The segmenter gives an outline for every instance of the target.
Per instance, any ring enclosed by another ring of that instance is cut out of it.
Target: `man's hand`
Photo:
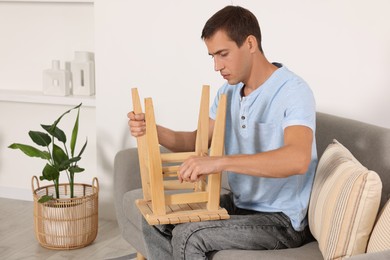
[[[138,137],[144,135],[146,131],[145,115],[144,113],[136,114],[132,111],[127,114],[128,120],[129,118],[128,124],[130,131],[131,135],[135,137]]]
[[[184,161],[180,167],[178,173],[178,177],[180,182],[186,181],[187,182],[194,182],[198,181],[201,175],[205,175],[215,173],[220,171],[218,168],[219,164],[218,161],[221,157],[198,156],[193,156]]]

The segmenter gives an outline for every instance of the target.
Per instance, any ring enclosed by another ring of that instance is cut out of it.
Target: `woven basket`
[[[54,185],[39,187],[38,177],[33,176],[32,181],[32,186],[34,201],[34,223],[35,235],[39,243],[45,248],[61,250],[66,249],[73,249],[85,247],[93,242],[97,236],[98,228],[98,198],[99,186],[97,178],[93,178],[92,185],[82,184],[74,184],[74,198],[70,198],[70,184],[59,184],[60,199],[54,199],[44,203],[39,203],[38,200],[44,195],[48,195],[55,194],[55,190]],[[37,188],[34,187],[34,179],[36,183]]]

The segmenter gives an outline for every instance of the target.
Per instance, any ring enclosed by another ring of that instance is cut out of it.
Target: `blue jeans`
[[[209,255],[216,251],[227,249],[258,250],[271,250],[298,247],[312,239],[308,226],[304,231],[296,231],[294,230],[288,217],[282,213],[269,213],[259,212],[237,208],[233,202],[231,194],[221,195],[221,207],[223,207],[230,213],[230,220],[222,220],[198,222],[187,223],[175,225],[163,225],[151,226],[143,219],[143,232],[148,252],[148,259],[153,260],[184,259],[189,260],[208,259]]]

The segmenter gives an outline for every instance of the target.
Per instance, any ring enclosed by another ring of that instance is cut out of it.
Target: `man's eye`
[[[225,57],[229,54],[226,52],[222,52],[224,53],[220,53],[221,58],[222,57]]]

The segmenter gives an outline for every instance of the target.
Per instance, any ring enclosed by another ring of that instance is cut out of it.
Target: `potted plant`
[[[25,144],[15,143],[11,144],[9,148],[14,149],[18,149],[28,156],[42,159],[46,161],[40,177],[41,181],[45,180],[52,181],[52,185],[40,187],[37,177],[33,176],[32,181],[32,185],[34,200],[34,216],[35,232],[37,239],[41,245],[48,248],[61,249],[71,249],[83,247],[93,242],[97,235],[98,211],[98,182],[96,178],[93,179],[92,185],[75,183],[75,174],[85,171],[78,164],[87,145],[87,139],[77,154],[76,147],[79,125],[80,108],[82,103],[64,112],[59,118],[49,125],[41,124],[43,131],[29,131],[30,138],[37,147]],[[77,115],[73,126],[69,147],[67,144],[68,139],[64,131],[58,126],[64,116],[72,112],[73,110],[77,110]],[[60,183],[60,178],[61,174],[66,174],[69,183]],[[38,187],[34,188],[34,179]]]

